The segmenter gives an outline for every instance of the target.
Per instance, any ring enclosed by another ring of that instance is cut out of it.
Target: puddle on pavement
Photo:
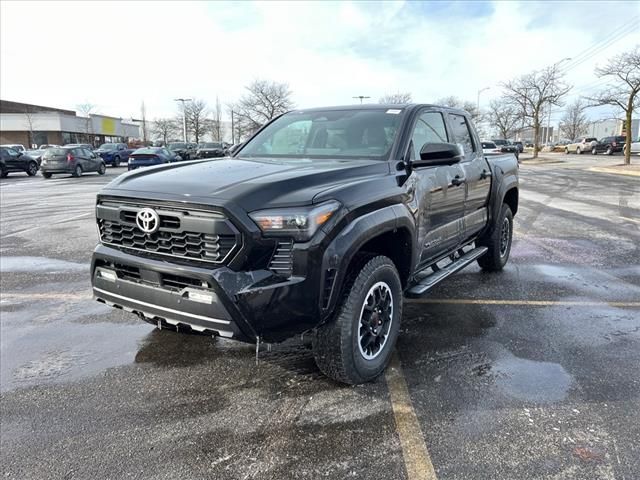
[[[73,262],[43,257],[21,256],[3,256],[0,260],[0,272],[4,273],[15,272],[38,272],[55,273],[73,271],[80,271],[84,270],[89,271],[89,265],[87,264]]]
[[[508,354],[489,365],[497,383],[495,384],[506,394],[521,400],[538,403],[550,403],[563,400],[567,395],[572,383],[572,378],[560,364],[555,363],[529,360]]]

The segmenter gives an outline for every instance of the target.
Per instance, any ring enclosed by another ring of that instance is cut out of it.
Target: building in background
[[[96,114],[92,114],[87,117],[78,116],[75,111],[9,101],[0,100],[0,144],[20,144],[30,147],[36,145],[49,144],[88,143],[98,147],[101,143],[125,142],[140,139],[140,129],[139,125],[127,122],[119,118]]]
[[[624,135],[626,134],[625,128],[625,121],[621,119],[602,119],[604,120],[593,121],[589,126],[586,134],[593,137],[600,139],[607,136]],[[638,119],[632,119],[632,141],[636,141],[640,136],[639,132],[640,120]]]

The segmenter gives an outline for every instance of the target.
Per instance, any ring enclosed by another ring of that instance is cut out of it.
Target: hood
[[[389,162],[374,160],[325,160],[315,161],[296,159],[279,160],[267,159],[226,159],[166,164],[156,168],[141,170],[122,175],[105,187],[105,194],[131,194],[161,198],[201,201],[205,200],[219,206],[231,202],[248,211],[273,207],[311,204],[315,196],[324,191],[374,176],[380,176],[389,174]]]

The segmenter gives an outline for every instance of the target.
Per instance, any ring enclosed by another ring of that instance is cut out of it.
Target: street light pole
[[[187,140],[187,136],[186,117],[186,109],[185,102],[192,101],[192,99],[188,98],[178,98],[173,100],[182,103],[183,115],[183,140],[186,144]]]
[[[549,103],[549,108],[548,119],[546,135],[546,143],[549,144],[551,140],[550,131],[551,116],[551,112],[552,106],[550,101]],[[570,57],[566,57],[561,60],[553,64],[553,66],[552,66],[554,70],[561,64],[566,61],[569,61],[573,59]]]
[[[364,99],[368,99],[372,97],[368,96],[358,95],[360,96],[356,96],[352,97],[352,98],[361,100],[360,101],[360,104],[362,104]]]
[[[480,109],[480,94],[485,91],[491,88],[489,87],[484,87],[486,88],[479,89],[477,92],[477,109],[478,113]]]

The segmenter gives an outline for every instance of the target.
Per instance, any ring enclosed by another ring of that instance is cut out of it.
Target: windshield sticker
[[[402,110],[400,109],[390,109],[385,112],[388,114],[397,114],[401,113]]]

